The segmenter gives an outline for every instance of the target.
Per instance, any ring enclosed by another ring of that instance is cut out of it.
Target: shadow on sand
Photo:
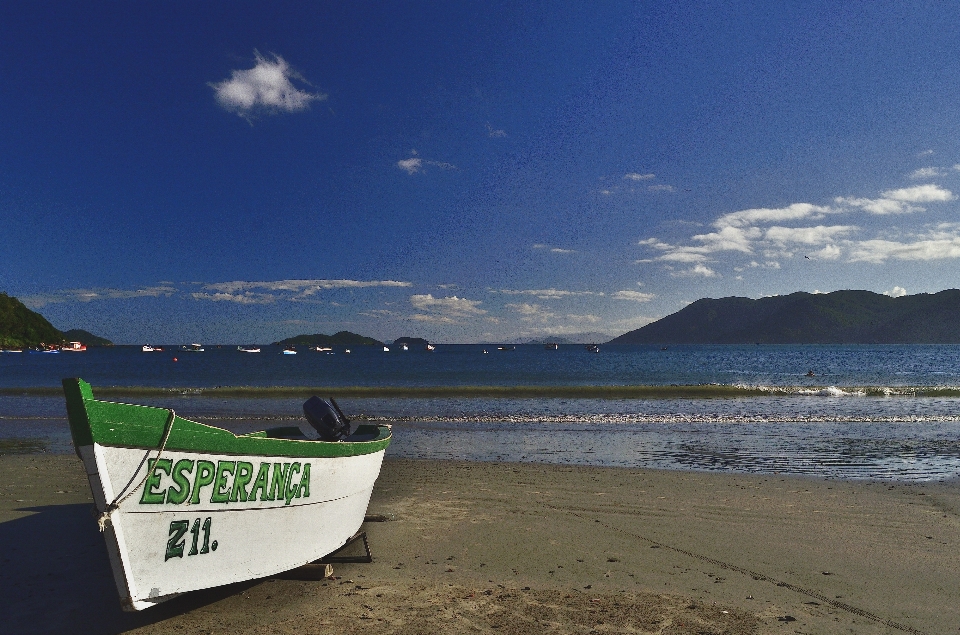
[[[112,634],[163,621],[231,596],[258,583],[254,581],[190,593],[142,612],[128,613],[122,611],[103,539],[99,533],[89,503],[20,508],[35,513],[0,525],[0,634],[83,633]]]

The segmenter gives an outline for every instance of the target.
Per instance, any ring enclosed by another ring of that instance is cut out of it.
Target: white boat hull
[[[162,452],[159,470],[154,463],[158,451],[93,444],[79,448],[99,511],[104,512],[108,502],[123,497],[106,524],[105,537],[116,582],[125,610],[141,610],[185,592],[269,576],[314,561],[342,546],[360,528],[385,451],[354,456],[301,458],[176,452]],[[266,489],[254,489],[253,476],[237,485],[235,472],[268,470],[286,465],[290,475],[285,482],[286,494],[269,501]],[[216,467],[213,481],[203,485],[199,461]],[[190,495],[181,503],[172,502],[185,488]],[[180,482],[175,479],[177,465],[197,467],[179,471]],[[154,468],[146,481],[148,466]],[[301,466],[294,475],[293,465]]]

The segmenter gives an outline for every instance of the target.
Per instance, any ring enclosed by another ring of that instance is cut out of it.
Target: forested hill
[[[382,346],[383,343],[375,339],[347,331],[341,331],[333,335],[318,334],[306,335],[300,335],[282,340],[273,343],[285,346],[334,346],[371,345]]]
[[[42,343],[47,344],[58,344],[64,339],[63,334],[54,327],[44,318],[39,314],[29,309],[16,298],[10,296],[0,291],[0,348],[16,348],[38,346]]]
[[[798,293],[757,299],[734,297],[698,300],[678,312],[613,339],[610,344],[650,344],[687,343],[710,344],[775,343],[790,344],[809,343],[960,343],[960,290],[952,289],[932,294],[918,294],[895,298],[867,291],[846,290],[823,294]]]

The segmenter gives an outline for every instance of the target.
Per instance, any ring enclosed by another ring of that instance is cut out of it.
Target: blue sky
[[[605,2],[21,3],[4,9],[0,30],[0,285],[63,329],[83,328],[118,342],[266,342],[301,333],[352,331],[387,340],[409,334],[440,342],[505,341],[588,332],[618,335],[678,310],[698,298],[860,289],[902,296],[956,288],[960,270],[960,6],[928,2]]]

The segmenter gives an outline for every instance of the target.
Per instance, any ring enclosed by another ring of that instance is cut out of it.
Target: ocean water
[[[296,355],[282,355],[277,347],[264,347],[262,354],[242,354],[233,346],[207,346],[204,353],[185,352],[172,345],[161,353],[143,353],[139,347],[117,347],[59,354],[0,353],[0,452],[35,451],[72,452],[60,387],[62,377],[83,377],[105,399],[174,408],[181,416],[242,432],[293,422],[301,417],[301,404],[310,394],[333,395],[354,420],[393,421],[395,436],[388,454],[403,457],[517,461],[806,475],[826,478],[940,481],[960,478],[960,346],[612,346],[601,346],[599,354],[571,344],[553,351],[529,344],[508,352],[484,345],[440,345],[436,351],[385,352],[373,347],[336,348],[334,355],[302,350]]]

